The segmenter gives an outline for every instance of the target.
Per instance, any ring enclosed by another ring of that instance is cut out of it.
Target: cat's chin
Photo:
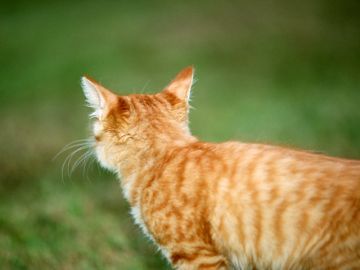
[[[103,161],[99,159],[98,160],[101,166],[102,167],[107,170],[112,171],[110,172],[115,172],[116,174],[117,170],[116,167],[112,166],[106,162]]]
[[[96,150],[96,157],[99,163],[103,168],[108,170],[112,172],[117,172],[117,168],[115,166],[111,165],[111,163],[106,160],[105,154],[101,150],[97,149]]]

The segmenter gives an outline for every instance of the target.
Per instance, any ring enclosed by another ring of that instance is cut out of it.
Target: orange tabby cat
[[[193,67],[185,68],[162,92],[153,95],[137,94],[119,97],[91,79],[84,77],[82,83],[88,104],[95,109],[93,115],[96,119],[93,128],[97,158],[103,166],[119,174],[124,194],[131,206],[134,219],[148,236],[156,242],[175,269],[360,269],[360,161],[341,159],[269,145],[228,142],[219,144],[202,142],[190,134],[188,124],[189,98],[193,77]]]

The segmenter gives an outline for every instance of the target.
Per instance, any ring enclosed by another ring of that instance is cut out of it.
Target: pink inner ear
[[[182,100],[188,100],[193,80],[194,68],[191,66],[184,69],[179,73],[177,75],[173,81],[165,88],[165,90],[173,94],[177,97]]]

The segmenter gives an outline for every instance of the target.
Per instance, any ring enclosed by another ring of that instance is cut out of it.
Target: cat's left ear
[[[164,92],[170,93],[172,94],[182,101],[189,102],[192,84],[193,84],[194,70],[193,66],[189,66],[181,71],[164,90]]]
[[[113,93],[94,80],[84,75],[81,79],[81,83],[88,106],[94,109],[94,112],[90,115],[96,117],[101,117],[111,106],[111,105],[115,104],[118,98],[116,94]]]

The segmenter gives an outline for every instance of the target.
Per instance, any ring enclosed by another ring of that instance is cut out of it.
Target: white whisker
[[[87,165],[89,164],[90,165],[96,160],[94,155],[93,151],[90,150],[88,156],[86,158],[84,163],[83,164],[83,170],[82,172],[84,177],[86,172],[86,178],[89,179],[88,175],[87,170],[90,166],[88,167]]]
[[[76,149],[67,156],[63,163],[62,168],[62,178],[63,180],[65,165],[66,167],[66,163],[67,165],[68,176],[70,176],[69,172],[70,168],[69,169],[70,165],[69,165],[74,155],[80,151],[86,149],[90,147],[87,145],[83,145],[81,146],[80,147]]]
[[[68,150],[77,146],[79,146],[87,144],[91,144],[93,143],[93,139],[91,138],[87,138],[89,139],[84,139],[76,140],[67,144],[54,156],[52,160],[54,160],[58,157],[64,152]]]
[[[79,165],[80,165],[84,158],[86,158],[89,152],[89,148],[87,151],[79,156],[72,166],[70,173],[71,176],[72,174]]]

